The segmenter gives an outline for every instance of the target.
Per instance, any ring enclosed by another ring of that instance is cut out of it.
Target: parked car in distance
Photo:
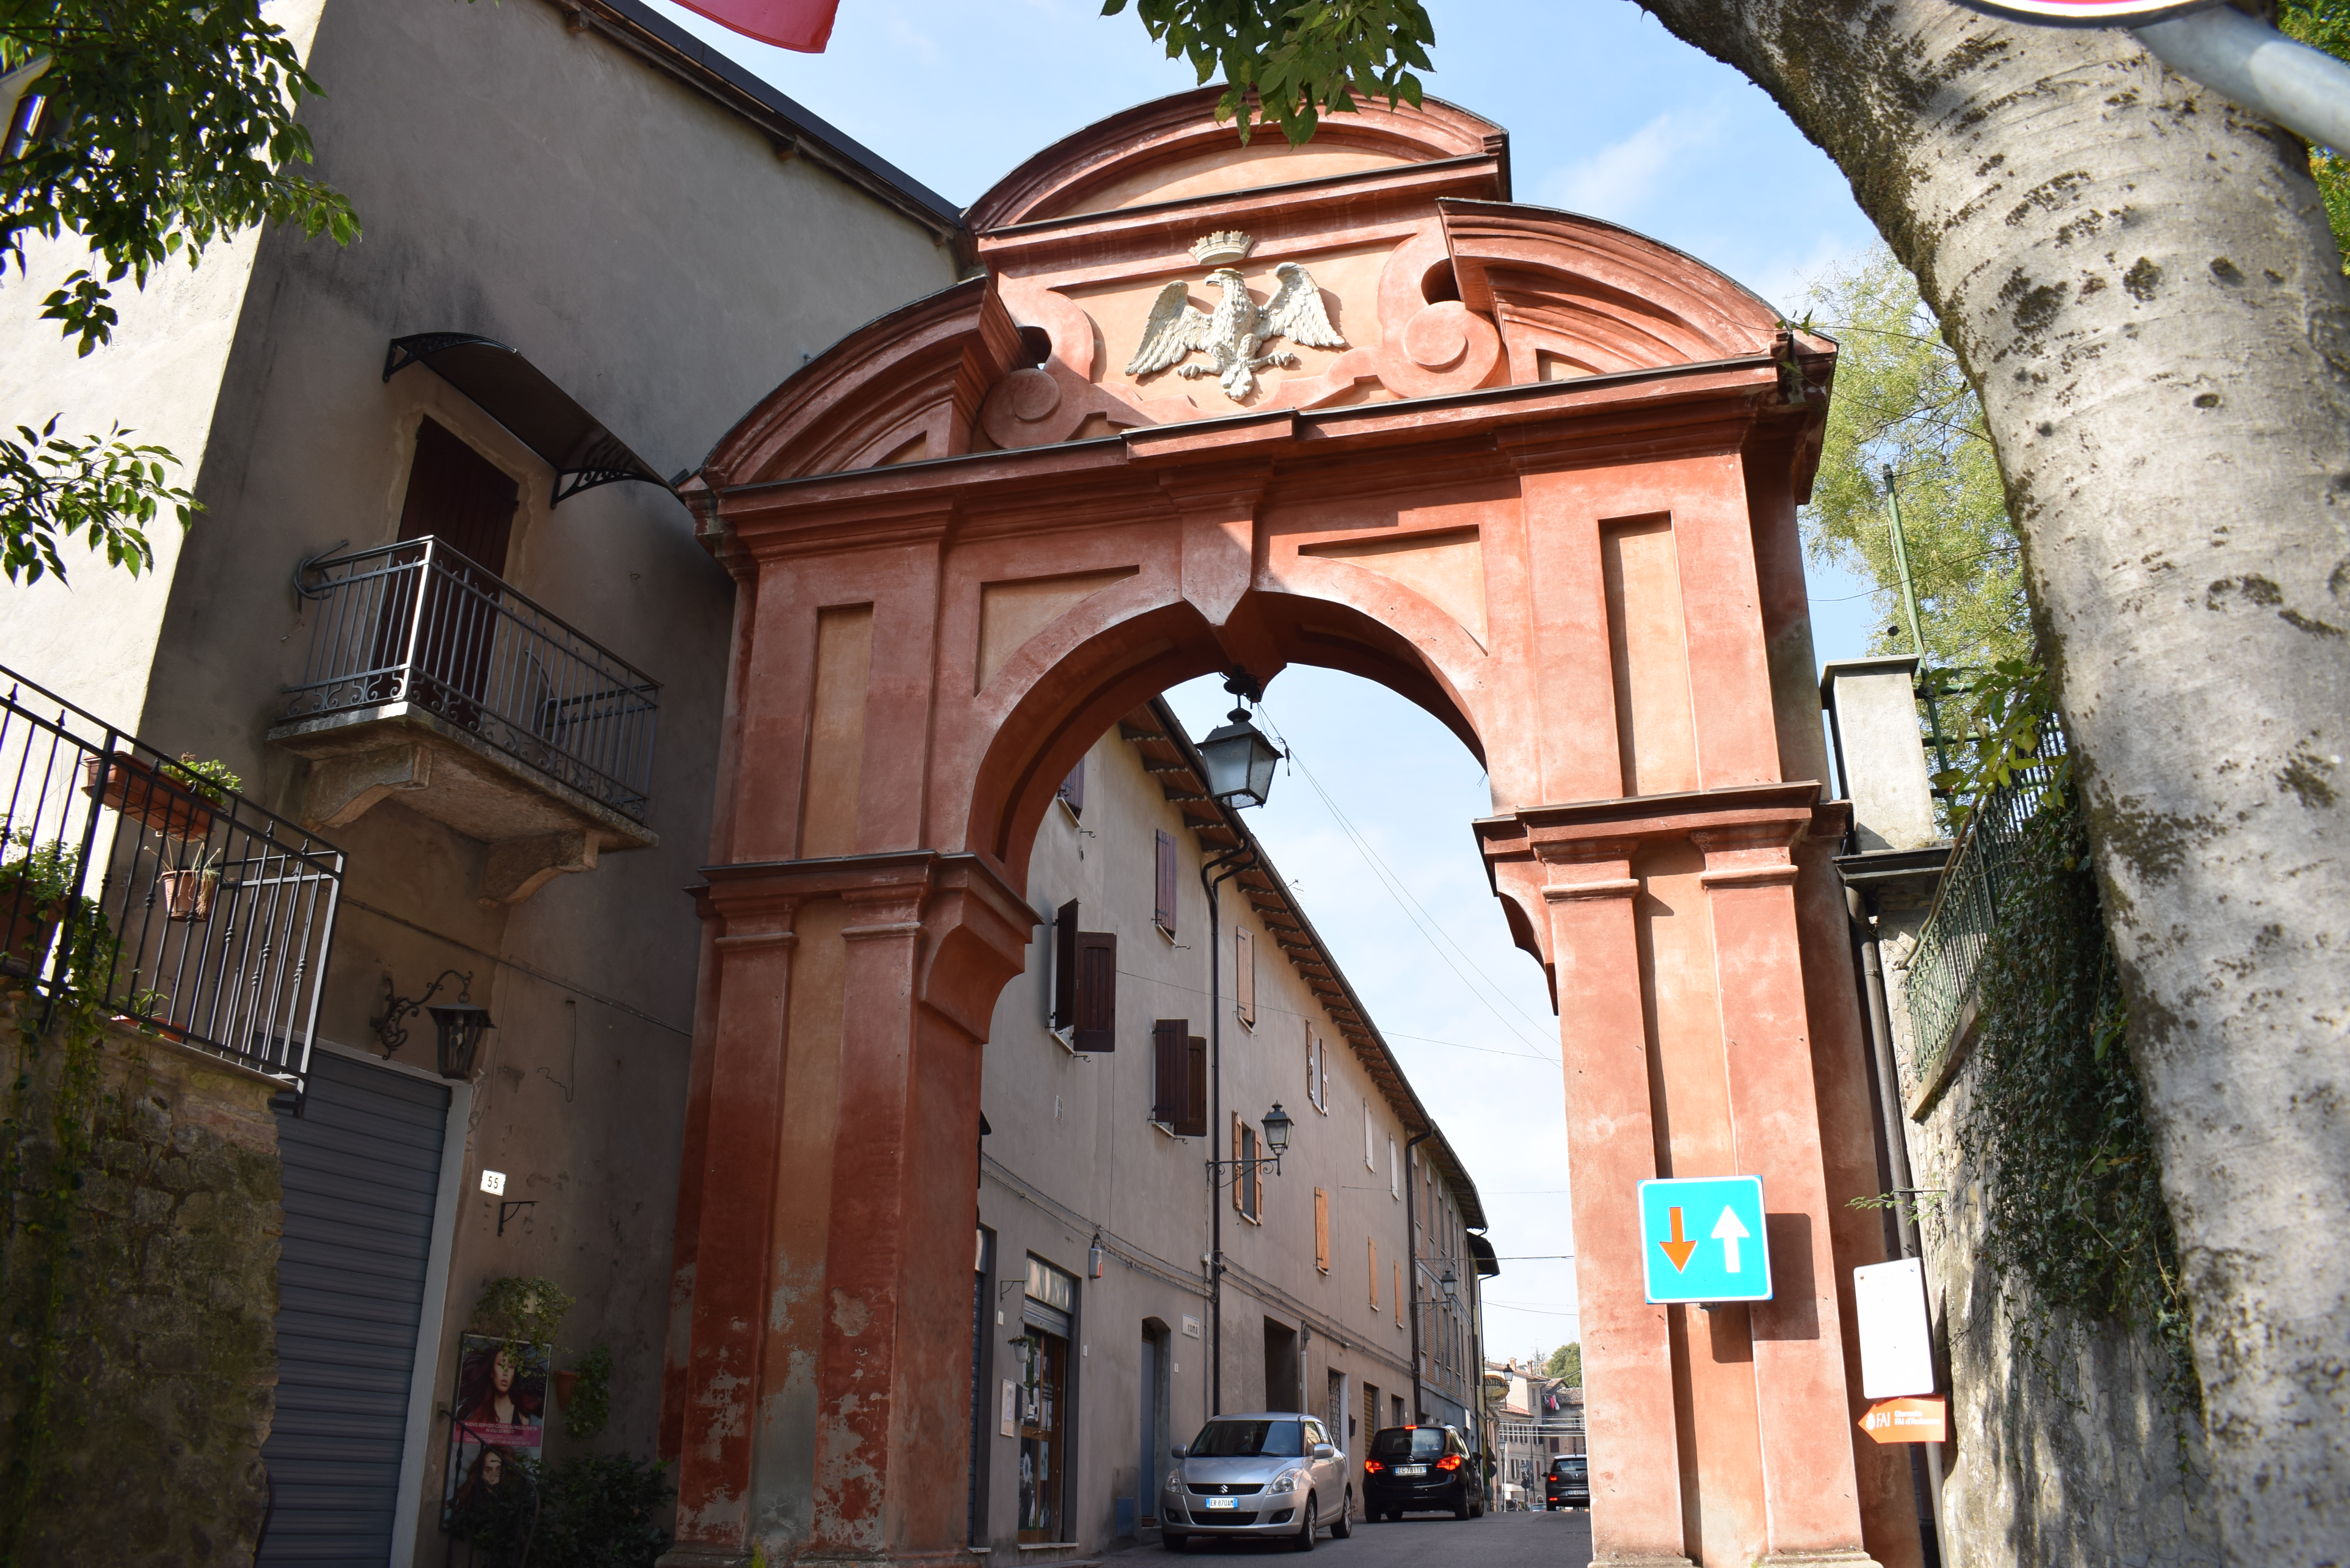
[[[1331,1440],[1318,1418],[1295,1412],[1258,1412],[1220,1416],[1208,1421],[1190,1444],[1172,1448],[1173,1466],[1163,1482],[1159,1512],[1164,1544],[1170,1552],[1185,1552],[1196,1540],[1283,1537],[1296,1551],[1312,1551],[1318,1530],[1326,1527],[1335,1540],[1350,1535],[1353,1491],[1347,1458]]]
[[[1552,1460],[1544,1483],[1544,1505],[1549,1509],[1589,1507],[1588,1464],[1587,1456],[1560,1456]]]
[[[1365,1506],[1367,1518],[1395,1521],[1409,1511],[1449,1511],[1461,1521],[1482,1515],[1485,1503],[1484,1483],[1478,1465],[1459,1431],[1450,1426],[1422,1425],[1383,1428],[1373,1435],[1365,1462]]]

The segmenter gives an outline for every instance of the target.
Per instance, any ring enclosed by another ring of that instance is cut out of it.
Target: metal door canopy
[[[1645,1299],[1651,1303],[1709,1303],[1771,1300],[1773,1288],[1765,1231],[1762,1179],[1757,1175],[1718,1178],[1653,1179],[1639,1183],[1638,1196]]]

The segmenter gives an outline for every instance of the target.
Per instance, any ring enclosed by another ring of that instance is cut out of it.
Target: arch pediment
[[[1506,161],[1507,131],[1464,109],[1431,98],[1417,109],[1367,101],[1355,112],[1326,117],[1306,146],[1292,149],[1277,131],[1261,130],[1243,147],[1232,124],[1216,122],[1212,110],[1223,89],[1219,85],[1136,106],[1072,134],[1028,159],[978,200],[966,215],[974,234],[1024,224],[1419,163],[1491,154]],[[1508,194],[1505,171],[1500,193]]]
[[[779,384],[718,442],[702,466],[707,483],[719,489],[961,454],[968,451],[977,410],[990,389],[1024,362],[1022,334],[987,276],[963,281],[890,312],[847,335]]]
[[[1253,411],[1324,410],[1787,354],[1775,310],[1732,279],[1670,246],[1600,219],[1507,202],[1507,136],[1490,122],[1433,99],[1420,109],[1378,105],[1327,119],[1315,140],[1336,163],[1306,165],[1276,137],[1248,150],[1212,119],[1212,88],[1142,105],[1066,139],[1011,173],[971,210],[984,274],[909,305],[851,333],[778,386],[712,452],[708,483],[721,488],[1066,442]],[[1231,356],[1210,343],[1154,360],[1142,350],[1168,307],[1195,317],[1202,335],[1236,299],[1263,315],[1248,373],[1225,374]],[[1319,299],[1321,332],[1282,335],[1271,323],[1280,291],[1295,285]]]
[[[1776,311],[1743,286],[1671,246],[1602,220],[1562,211],[1501,202],[1441,198],[1438,203],[1463,305],[1496,320],[1511,352],[1513,382],[1557,379],[1542,361],[1545,354],[1582,375],[1741,358],[1770,352],[1780,330]]]

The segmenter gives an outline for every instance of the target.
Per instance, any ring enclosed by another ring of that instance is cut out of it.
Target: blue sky
[[[1301,667],[1280,675],[1267,692],[1266,713],[1294,748],[1296,762],[1254,824],[1479,1184],[1504,1272],[1488,1285],[1486,1354],[1499,1359],[1576,1337],[1571,1254],[1556,1027],[1539,971],[1510,943],[1466,825],[1491,804],[1475,758],[1430,718],[1382,689],[1350,676]],[[1744,78],[1679,43],[1627,0],[1431,0],[1438,37],[1426,89],[1509,128],[1516,199],[1591,213],[1645,232],[1722,269],[1783,309],[1797,304],[1808,278],[1862,252],[1875,236],[1835,168]],[[674,18],[943,195],[966,204],[1037,149],[1125,107],[1196,85],[1188,67],[1164,59],[1131,15],[1102,18],[1097,0],[843,0],[828,52],[806,57],[763,47],[656,0]],[[1814,571],[1814,631],[1822,659],[1860,656],[1877,614],[1858,582]],[[1211,680],[1170,694],[1195,735],[1215,725],[1229,701]]]

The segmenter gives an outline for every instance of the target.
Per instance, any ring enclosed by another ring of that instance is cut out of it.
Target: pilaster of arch
[[[1704,856],[1700,876],[1711,927],[1734,1171],[1762,1178],[1774,1295],[1748,1308],[1768,1533],[1762,1563],[1871,1562],[1865,1549],[1846,1358],[1846,1309],[1824,1147],[1823,1107],[1796,894],[1799,869],[1794,851],[1814,824],[1810,800],[1783,798],[1738,820],[1702,825],[1689,836]]]
[[[1630,1478],[1594,1477],[1627,1488],[1635,1509],[1595,1510],[1596,1550],[1622,1561],[1679,1552],[1709,1567],[1762,1560],[1913,1562],[1896,1549],[1875,1560],[1863,1554],[1880,1536],[1898,1547],[1892,1523],[1864,1532],[1849,1407],[1839,1252],[1823,1140],[1851,1137],[1841,1070],[1814,1072],[1813,1009],[1835,1000],[1806,983],[1825,971],[1815,934],[1798,919],[1796,847],[1814,828],[1818,785],[1802,781],[1531,808],[1476,824],[1498,889],[1519,903],[1538,902],[1560,1009],[1576,1250],[1596,1467],[1612,1444],[1638,1459]],[[1777,1300],[1748,1308],[1654,1307],[1645,1303],[1634,1191],[1648,1176],[1762,1175]],[[1644,1479],[1660,1473],[1676,1478],[1669,1492]]]
[[[969,1251],[975,1206],[981,1039],[999,991],[1020,968],[1035,915],[981,857],[920,850],[708,867],[704,904],[721,922],[704,1176],[694,1229],[678,1543],[664,1563],[707,1568],[752,1561],[945,1563],[960,1557],[962,1492],[934,1484],[942,1465],[959,1475],[967,1441],[970,1339],[935,1329],[969,1313]]]
[[[807,858],[910,847],[922,842],[938,621],[939,576],[951,512],[943,503],[783,524],[754,514],[735,519],[731,545],[750,561],[756,591],[737,644],[744,651],[733,692],[729,752],[738,762],[726,774],[716,852],[729,861]]]

